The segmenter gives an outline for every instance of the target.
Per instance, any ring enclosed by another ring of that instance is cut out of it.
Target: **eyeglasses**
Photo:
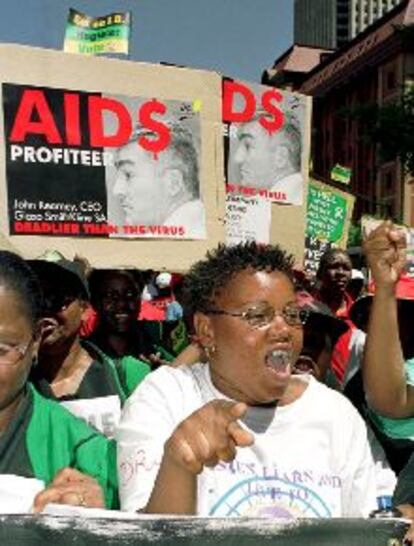
[[[78,298],[78,296],[72,295],[65,295],[57,293],[50,294],[45,294],[43,300],[43,313],[57,313],[66,309]]]
[[[32,337],[28,343],[15,345],[4,343],[0,343],[0,365],[7,366],[13,366],[17,365],[20,360],[26,355],[29,348],[33,340]]]
[[[279,311],[270,306],[258,306],[252,307],[243,312],[231,312],[219,309],[208,309],[205,313],[210,314],[223,315],[241,318],[247,322],[252,328],[260,328],[268,326],[273,321],[276,316],[282,316],[286,323],[291,326],[301,326],[305,324],[308,317],[308,311],[295,304],[289,303]]]

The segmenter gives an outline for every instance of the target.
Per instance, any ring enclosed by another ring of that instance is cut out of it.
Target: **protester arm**
[[[406,417],[414,414],[414,390],[406,384],[404,360],[398,328],[397,303],[395,293],[396,285],[405,264],[405,240],[401,232],[394,229],[390,223],[384,223],[375,230],[367,239],[364,248],[376,287],[376,291],[373,299],[368,327],[365,351],[363,361],[363,370],[364,386],[368,403],[373,409],[387,417],[396,418]]]
[[[221,400],[213,400],[197,410],[177,426],[165,445],[161,466],[149,501],[145,509],[147,513],[187,514],[192,515],[197,514],[197,475],[201,473],[206,466],[213,467],[220,462],[230,462],[236,456],[236,446],[247,446],[252,444],[254,440],[252,434],[241,427],[237,419],[243,416],[247,408],[245,404]]]

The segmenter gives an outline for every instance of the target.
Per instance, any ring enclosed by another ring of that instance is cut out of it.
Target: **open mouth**
[[[54,319],[50,318],[46,318],[42,320],[41,333],[43,339],[47,337],[51,334],[55,332],[59,327],[59,323]]]
[[[293,367],[293,374],[310,374],[315,375],[315,371],[316,365],[314,361],[310,356],[304,355],[300,355]]]
[[[290,373],[292,367],[293,355],[292,350],[282,349],[274,349],[267,354],[265,358],[265,362],[267,367],[271,368],[275,373],[280,374],[285,374]]]

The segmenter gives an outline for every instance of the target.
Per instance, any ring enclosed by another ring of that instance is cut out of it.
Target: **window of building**
[[[396,85],[396,75],[394,70],[391,70],[386,73],[386,90],[389,91],[395,89]]]

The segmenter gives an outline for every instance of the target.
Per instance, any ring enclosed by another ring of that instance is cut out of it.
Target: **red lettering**
[[[62,140],[54,120],[53,115],[47,102],[43,91],[39,90],[31,90],[29,89],[24,91],[19,106],[10,135],[10,142],[23,142],[28,134],[38,134],[43,135],[49,144],[61,144]],[[38,120],[32,120],[33,113],[37,113]]]
[[[265,130],[266,130],[270,133],[276,132],[278,130],[283,126],[285,119],[284,113],[280,109],[273,101],[277,101],[279,103],[283,101],[283,97],[281,93],[274,89],[272,89],[265,92],[262,96],[262,104],[263,108],[273,116],[273,120],[271,120],[267,117],[263,116],[260,117],[259,122]]]
[[[90,96],[88,100],[89,116],[90,143],[92,147],[118,147],[128,142],[132,132],[132,124],[128,110],[123,104],[116,100],[105,97],[95,96]],[[109,111],[117,117],[118,123],[117,131],[111,135],[104,135],[103,118],[103,110]]]
[[[241,122],[248,121],[254,117],[256,105],[254,93],[245,85],[235,81],[225,80],[223,90],[222,119],[226,122]],[[233,98],[236,93],[238,93],[242,95],[245,101],[244,109],[240,112],[233,112]]]
[[[80,116],[79,105],[79,95],[74,93],[65,93],[64,98],[65,123],[66,141],[68,145],[73,145],[77,146],[81,144]]]
[[[144,127],[157,134],[159,138],[148,138],[148,136],[143,135],[139,137],[138,142],[145,150],[154,153],[154,157],[157,158],[157,154],[167,148],[171,140],[170,128],[165,124],[153,119],[151,116],[155,113],[164,115],[167,110],[166,106],[161,102],[154,99],[143,104],[140,109],[138,116],[140,124]]]

